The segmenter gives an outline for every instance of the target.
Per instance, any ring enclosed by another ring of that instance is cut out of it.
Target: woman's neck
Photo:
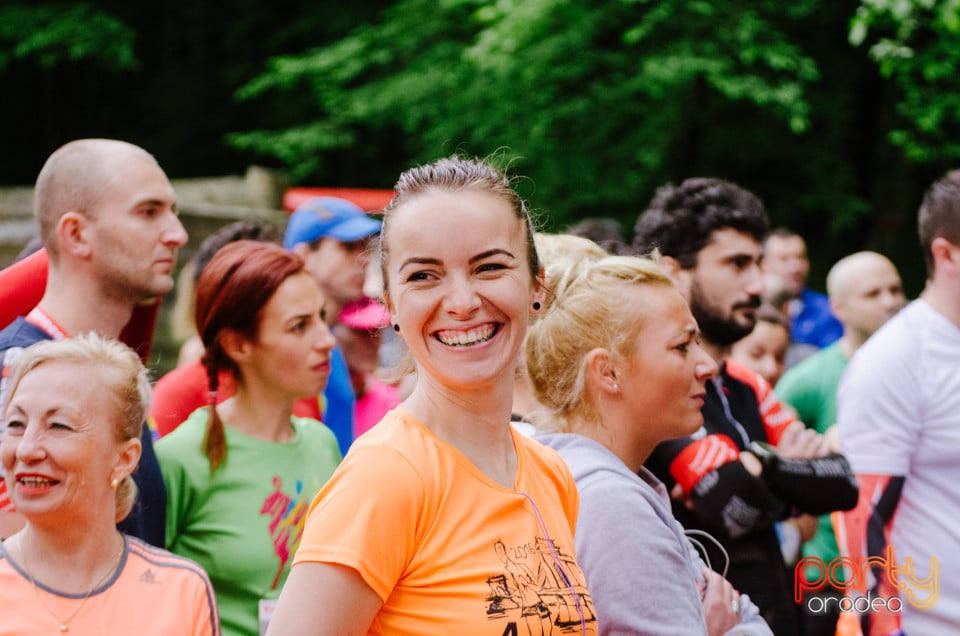
[[[56,528],[49,529],[28,523],[25,528],[4,542],[4,547],[36,583],[69,594],[84,594],[105,582],[120,561],[124,541],[112,521],[92,528],[84,524],[80,532],[70,531],[81,526],[77,524],[57,524]]]
[[[659,440],[650,440],[643,434],[647,425],[639,421],[635,414],[614,412],[610,408],[590,420],[579,419],[571,423],[570,431],[587,437],[606,447],[620,459],[633,472],[638,472],[652,452]]]
[[[409,398],[402,405],[408,412],[441,439],[462,453],[487,476],[508,488],[514,488],[517,465],[517,458],[509,423],[512,403],[512,385],[510,378],[483,389],[465,391],[436,385],[431,379],[421,378]]]
[[[264,389],[259,390],[255,387],[247,386],[238,381],[236,394],[217,406],[217,411],[223,423],[235,430],[253,438],[274,442],[287,442],[293,440],[294,432],[291,422],[294,401],[292,397],[279,395]]]

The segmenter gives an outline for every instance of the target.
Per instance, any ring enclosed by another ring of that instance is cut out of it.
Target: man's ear
[[[310,248],[308,243],[301,242],[296,244],[292,249],[292,252],[296,254],[302,258],[302,259],[306,259],[310,251]]]
[[[69,211],[60,217],[56,228],[58,244],[60,252],[83,258],[89,257],[92,252],[92,231],[88,217],[76,211]]]
[[[960,247],[954,245],[946,239],[942,237],[936,237],[931,244],[931,251],[936,269],[952,270],[954,272],[960,271]]]

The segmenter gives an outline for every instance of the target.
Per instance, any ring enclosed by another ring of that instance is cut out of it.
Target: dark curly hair
[[[640,215],[634,229],[633,251],[645,255],[657,250],[661,255],[675,258],[683,269],[696,268],[698,253],[709,243],[713,231],[729,228],[748,234],[761,243],[769,229],[769,222],[763,202],[754,194],[731,182],[715,178],[689,178],[677,186],[670,183],[659,188],[645,212]]]

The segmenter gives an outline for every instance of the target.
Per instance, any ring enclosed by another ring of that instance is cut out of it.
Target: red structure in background
[[[393,190],[383,189],[337,188],[302,187],[286,189],[283,199],[283,208],[288,212],[292,212],[307,200],[318,197],[337,197],[350,201],[367,212],[379,212],[388,204],[394,194]]]

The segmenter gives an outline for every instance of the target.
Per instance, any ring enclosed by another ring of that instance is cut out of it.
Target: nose
[[[449,315],[461,318],[466,318],[472,316],[479,308],[481,303],[480,298],[473,285],[469,280],[464,280],[460,281],[452,281],[445,295],[444,303],[446,311]]]
[[[698,344],[696,351],[698,357],[696,363],[695,370],[696,376],[698,380],[705,381],[716,376],[718,372],[718,363]]]
[[[46,457],[46,450],[42,440],[42,436],[38,431],[39,427],[27,425],[22,435],[7,440],[8,435],[4,436],[4,445],[8,442],[15,445],[15,455],[18,460],[25,464],[32,464],[42,460]]]
[[[758,369],[761,376],[773,385],[779,373],[778,365],[772,355],[764,355],[758,362]]]
[[[882,293],[882,301],[884,309],[890,311],[895,311],[901,309],[904,303],[904,295],[900,292],[896,292],[886,291]]]
[[[165,245],[171,246],[176,248],[181,247],[187,243],[188,239],[188,234],[183,225],[179,217],[170,210],[168,213],[168,222],[162,235],[162,239]]]
[[[752,296],[761,296],[764,290],[763,277],[758,263],[755,263],[745,269],[743,273],[744,292],[745,291]]]
[[[315,336],[313,340],[313,347],[315,350],[328,352],[336,346],[336,340],[329,327],[323,322],[318,320]]]

